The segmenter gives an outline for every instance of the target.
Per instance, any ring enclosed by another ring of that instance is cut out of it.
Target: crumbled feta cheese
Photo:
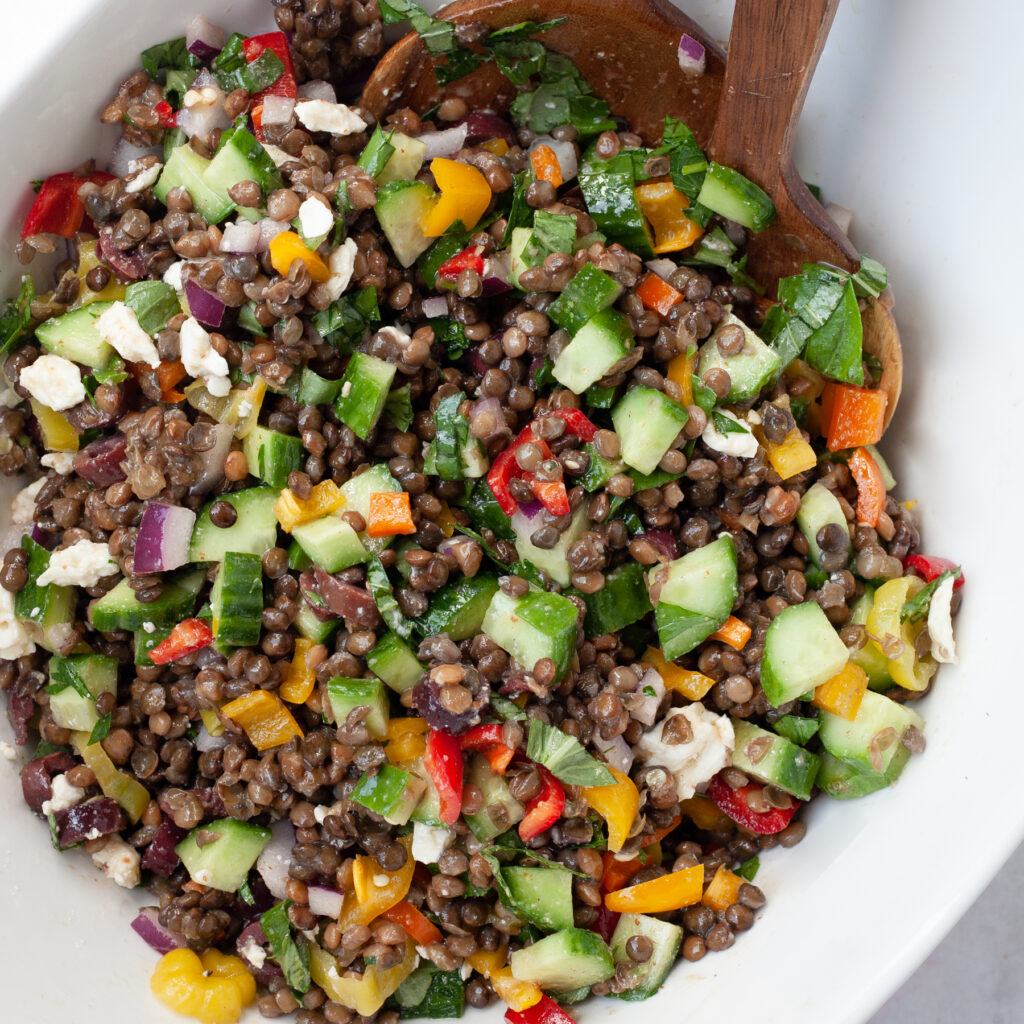
[[[332,302],[336,302],[349,286],[353,273],[355,257],[359,249],[353,238],[347,238],[342,244],[331,252],[328,258],[328,267],[331,275],[326,283],[327,291]]]
[[[685,707],[670,710],[662,721],[642,736],[635,746],[637,756],[648,763],[661,765],[673,775],[680,801],[692,797],[699,786],[708,781],[720,770],[730,764],[735,743],[733,727],[729,718],[709,711],[699,703],[693,703]],[[663,728],[675,715],[683,715],[690,725],[692,736],[688,742],[672,744],[662,742]]]
[[[248,962],[254,969],[258,971],[262,969],[265,963],[267,955],[266,949],[257,942],[251,935],[242,946],[239,951],[242,958]]]
[[[389,883],[390,879],[388,875],[381,873],[373,876],[373,881],[375,886],[381,888],[386,887]]]
[[[351,381],[345,381],[341,389],[341,397],[347,398],[351,392],[352,388]]]
[[[35,644],[30,637],[25,625],[15,615],[15,594],[0,587],[0,658],[12,660],[29,655],[35,651]]]
[[[17,524],[25,524],[32,523],[34,519],[36,498],[40,490],[46,481],[45,476],[19,491],[12,503],[11,513],[13,522]]]
[[[303,236],[308,239],[313,239],[324,235],[334,227],[334,215],[327,205],[318,199],[311,196],[303,201],[299,209],[298,216],[300,230]]]
[[[12,744],[2,740],[0,743],[0,755],[7,760],[14,761],[17,757],[17,753],[16,749]]]
[[[959,663],[953,634],[951,604],[955,580],[951,577],[940,584],[932,596],[929,607],[927,626],[931,640],[931,654],[936,661],[942,663]]]
[[[72,407],[85,399],[86,393],[78,367],[72,362],[62,357],[51,354],[43,354],[33,363],[21,370],[19,382],[31,396],[54,411],[61,411]]]
[[[135,311],[120,301],[116,301],[105,310],[96,322],[97,329],[101,337],[126,361],[147,363],[154,369],[159,367],[161,361],[152,338],[140,325]]]
[[[43,802],[41,808],[43,815],[47,816],[52,813],[75,806],[84,799],[86,791],[68,782],[65,774],[57,774],[51,781],[51,789],[52,795],[50,799]]]
[[[189,317],[180,327],[180,341],[181,359],[187,373],[196,378],[202,378],[210,394],[216,397],[225,397],[230,389],[229,368],[225,359],[212,348],[210,336],[194,317]]]
[[[85,835],[84,839],[87,841],[100,838],[103,834],[97,827],[92,827]]]
[[[327,132],[334,135],[348,135],[363,131],[368,124],[356,113],[344,104],[333,103],[320,99],[298,101],[295,106],[295,113],[301,123],[311,131]]]
[[[243,421],[249,417],[253,410],[252,404],[247,400],[243,400],[238,407],[238,420]]]
[[[737,416],[726,410],[715,410],[743,427],[743,432],[732,432],[725,434],[718,431],[714,425],[712,416],[708,418],[707,423],[702,434],[702,439],[707,446],[721,453],[741,458],[751,458],[756,456],[759,446],[758,441]]]
[[[317,822],[322,825],[328,816],[339,814],[344,810],[344,807],[339,801],[331,805],[318,805],[314,807],[314,816]]]
[[[473,971],[472,965],[464,961],[460,969],[460,974],[461,980],[466,981],[469,979]]]
[[[427,865],[436,863],[441,854],[454,842],[455,838],[454,832],[449,828],[432,826],[414,821],[413,837],[411,849],[413,859],[418,862]]]
[[[43,466],[54,469],[60,475],[67,475],[72,471],[74,462],[73,454],[68,452],[53,452],[43,455],[40,461]]]
[[[95,865],[103,870],[104,874],[122,887],[134,889],[140,882],[140,854],[127,844],[118,835],[107,836],[105,842],[98,848],[90,852]]]
[[[87,587],[95,586],[101,578],[119,572],[119,567],[111,557],[106,543],[89,541],[82,539],[66,548],[55,551],[51,554],[48,567],[39,577],[37,581],[41,587],[52,583],[63,586],[72,585]]]
[[[156,628],[155,624],[151,622],[147,621],[142,623],[142,628],[146,633],[151,634],[155,632]]]
[[[171,286],[176,292],[181,293],[184,289],[184,284],[182,278],[182,271],[186,261],[183,260],[172,263],[163,274],[163,282]]]
[[[139,160],[134,160],[129,163],[128,170],[135,175],[125,186],[124,191],[129,194],[133,194],[141,192],[153,185],[159,177],[163,167],[162,162],[156,162],[149,166],[143,166]]]

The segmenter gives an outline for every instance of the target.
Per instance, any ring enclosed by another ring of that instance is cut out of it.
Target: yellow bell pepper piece
[[[905,576],[885,582],[875,593],[872,607],[868,614],[866,625],[870,643],[876,643],[886,657],[890,676],[895,684],[914,691],[924,690],[937,669],[937,664],[929,654],[920,659],[916,656],[915,643],[919,635],[927,626],[925,618],[916,623],[900,621],[903,605],[923,588],[924,582],[917,576]]]
[[[455,520],[450,508],[446,502],[442,501],[442,510],[435,521],[442,531],[446,538],[453,536],[455,529]]]
[[[227,403],[218,419],[222,422],[234,426],[234,437],[241,439],[247,436],[257,424],[261,406],[267,391],[267,383],[258,373],[249,387],[232,389],[227,397]]]
[[[812,702],[817,707],[849,721],[855,719],[869,682],[866,671],[851,660],[834,676],[816,688]]]
[[[345,977],[336,958],[316,944],[310,943],[310,973],[312,978],[324,991],[330,999],[347,1007],[364,1017],[369,1017],[376,1013],[416,967],[419,958],[414,943],[407,938],[404,958],[399,964],[382,970],[374,964],[368,964],[361,976]]]
[[[286,277],[294,261],[301,260],[306,266],[313,281],[317,283],[326,282],[330,276],[330,271],[327,265],[317,253],[307,248],[298,234],[293,231],[286,231],[275,236],[269,244],[271,263],[275,271]]]
[[[212,738],[223,734],[225,727],[215,711],[211,709],[201,709],[200,716],[205,727]]]
[[[744,878],[728,870],[724,866],[720,866],[711,882],[705,891],[701,901],[705,905],[715,910],[724,910],[737,902],[739,889],[745,882]]]
[[[263,690],[257,690],[222,705],[221,712],[244,729],[250,741],[261,752],[281,745],[294,737],[302,738],[302,731],[295,719],[276,694]]]
[[[81,283],[78,296],[70,309],[77,308],[98,301],[113,301],[122,300],[126,293],[126,285],[111,273],[108,282],[101,291],[95,292],[85,285],[85,278],[88,273],[101,263],[97,253],[97,240],[90,240],[80,244],[78,252],[78,265],[75,272]]]
[[[695,369],[696,355],[696,350],[691,353],[681,353],[673,358],[669,363],[666,375],[667,379],[677,384],[681,392],[680,402],[684,405],[693,405],[692,375]]]
[[[686,669],[672,663],[667,663],[660,649],[648,647],[640,661],[651,664],[661,676],[666,687],[679,692],[692,701],[700,701],[714,685],[714,680],[700,672]]]
[[[605,905],[610,911],[624,913],[660,913],[682,908],[700,902],[703,892],[704,865],[699,864],[657,878],[608,893],[605,897]]]
[[[315,646],[314,640],[298,637],[294,642],[294,651],[287,676],[277,692],[283,700],[295,704],[304,704],[315,688],[316,680],[316,673],[307,666],[306,657],[311,648]]]
[[[274,512],[283,530],[287,533],[291,533],[295,526],[301,525],[337,511],[344,505],[346,500],[339,487],[330,478],[314,486],[308,499],[300,499],[288,487],[282,490],[274,506]]]
[[[214,949],[207,950],[200,955],[187,948],[171,950],[161,958],[151,978],[150,987],[155,996],[178,1013],[190,1016],[206,1024],[233,1024],[238,1021],[242,1010],[255,1001],[257,989],[255,979],[239,958],[223,954]]]
[[[496,994],[514,1011],[521,1012],[539,1002],[543,996],[543,992],[535,983],[516,979],[507,965],[507,947],[503,946],[494,951],[478,950],[467,957],[466,962],[476,971],[489,981]]]
[[[719,831],[726,830],[731,827],[731,820],[707,797],[696,795],[680,802],[680,811],[692,820],[697,827],[704,831]]]
[[[615,854],[621,850],[628,837],[639,808],[639,793],[637,787],[627,775],[612,766],[606,766],[616,780],[614,784],[583,788],[583,794],[590,806],[605,819],[608,830],[608,850]]]
[[[705,231],[687,217],[684,212],[689,206],[689,199],[670,182],[647,182],[635,188],[636,197],[643,213],[652,226],[655,236],[653,251],[657,254],[682,250],[694,244]]]
[[[499,157],[506,155],[509,151],[509,146],[505,139],[501,138],[495,138],[477,144],[478,148],[481,148]]]
[[[430,169],[442,194],[424,218],[421,227],[425,237],[439,237],[458,220],[466,230],[471,231],[487,209],[492,197],[492,193],[485,177],[476,167],[453,160],[439,157],[431,161]]]
[[[411,885],[415,868],[415,862],[411,854],[411,837],[406,836],[396,840],[405,846],[407,853],[406,862],[401,868],[391,872],[385,870],[371,857],[364,855],[357,857],[353,869],[353,891],[346,894],[338,924],[344,929],[355,924],[367,924],[405,898]]]
[[[79,450],[79,436],[72,425],[62,413],[53,410],[33,398],[29,398],[30,406],[39,426],[43,443],[48,451],[56,451],[73,452]]]
[[[127,814],[132,823],[138,823],[151,799],[149,792],[142,784],[124,772],[118,770],[100,743],[89,743],[90,733],[77,731],[72,733],[72,744],[87,766],[91,768],[104,795],[118,803]]]
[[[804,439],[799,429],[794,427],[780,443],[776,444],[764,437],[763,432],[756,428],[755,435],[766,451],[769,461],[782,480],[786,480],[817,465],[817,456],[810,444]]]
[[[421,757],[425,750],[425,734],[428,727],[426,722],[419,718],[391,718],[388,724],[386,733],[387,739],[385,749],[386,756],[391,763],[400,764]]]

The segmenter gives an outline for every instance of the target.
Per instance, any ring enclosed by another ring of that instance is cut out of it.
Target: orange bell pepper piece
[[[419,910],[406,900],[402,900],[394,906],[383,912],[380,916],[385,919],[402,927],[410,938],[419,945],[426,947],[433,943],[443,941],[443,936],[439,929],[428,920]]]
[[[287,231],[279,234],[272,239],[269,245],[271,263],[275,271],[286,277],[294,261],[301,260],[306,266],[313,281],[319,283],[326,282],[330,276],[330,271],[327,265],[319,255],[307,248],[298,234],[293,231]]]
[[[413,534],[417,530],[412,518],[409,492],[403,491],[397,492],[378,492],[370,494],[367,522],[367,532],[370,537],[382,537],[400,534]]]
[[[302,738],[303,733],[295,719],[276,694],[263,690],[256,690],[222,706],[221,713],[242,727],[257,750],[261,752],[281,745],[294,737]]]
[[[441,196],[424,218],[420,228],[427,237],[439,237],[457,221],[461,222],[466,231],[472,231],[490,204],[492,193],[485,177],[476,167],[453,160],[439,157],[431,161],[430,169],[441,192]]]
[[[424,719],[411,718],[391,718],[388,723],[385,751],[387,757],[392,763],[401,764],[422,756],[426,748],[425,735],[428,727]]]
[[[294,651],[288,674],[278,691],[280,698],[294,704],[304,704],[313,692],[316,682],[316,673],[307,666],[306,657],[311,648],[315,646],[314,641],[306,638],[297,638],[294,642]]]
[[[714,680],[698,671],[685,669],[672,663],[667,663],[661,651],[656,648],[648,647],[640,661],[651,664],[660,674],[667,688],[680,692],[691,701],[700,701],[714,685]]]
[[[317,519],[336,511],[344,505],[346,500],[338,485],[328,478],[314,486],[308,499],[299,499],[288,487],[282,490],[274,506],[274,512],[282,528],[286,533],[290,533],[295,527]]]
[[[766,451],[769,461],[782,480],[786,480],[817,465],[817,456],[812,447],[803,437],[799,429],[794,427],[779,444],[774,443],[767,439],[759,429],[755,429],[755,434]]]
[[[846,664],[838,673],[815,688],[812,703],[817,707],[850,721],[855,719],[869,683],[868,677],[863,668],[851,661]]]
[[[564,178],[556,155],[553,149],[545,144],[541,144],[531,151],[530,158],[535,177],[539,180],[548,182],[557,189],[563,184]]]
[[[704,864],[699,864],[633,886],[607,893],[605,897],[605,907],[613,912],[654,914],[682,908],[700,902],[703,892]]]
[[[720,866],[711,882],[705,891],[701,901],[705,905],[715,910],[724,910],[737,902],[739,889],[745,882],[744,878],[728,870],[724,866]]]
[[[612,852],[603,855],[602,888],[608,892],[619,890],[643,867],[655,863],[660,863],[660,841],[678,826],[681,820],[681,816],[675,816],[667,826],[655,831],[648,846],[643,848],[642,855],[626,860],[617,859]]]
[[[654,230],[655,238],[653,250],[656,254],[683,250],[694,244],[703,235],[704,230],[686,216],[684,211],[689,208],[689,200],[684,194],[675,188],[671,181],[651,181],[636,187],[635,194],[642,211]]]
[[[682,353],[674,357],[669,363],[666,377],[680,388],[681,395],[679,401],[685,406],[693,404],[693,396],[692,379],[696,358],[696,349],[692,352]]]
[[[583,794],[591,807],[605,819],[608,829],[608,850],[615,854],[621,850],[628,836],[639,809],[639,791],[628,775],[611,766],[607,767],[616,780],[614,784],[602,786],[584,787]]]
[[[641,301],[645,309],[656,312],[663,317],[668,315],[673,306],[684,300],[683,294],[666,282],[657,273],[649,272],[635,289],[635,294]],[[678,358],[686,358],[685,354]]]
[[[750,626],[736,617],[730,615],[726,621],[709,639],[725,643],[737,651],[742,650],[746,645],[750,638],[752,631]]]
[[[825,385],[822,395],[822,424],[827,427],[827,447],[831,452],[876,443],[884,434],[884,420],[888,399],[886,392],[878,389],[871,389],[830,382]]]
[[[856,510],[857,520],[875,528],[884,510],[886,501],[886,491],[884,479],[879,465],[869,451],[860,446],[849,456],[848,467],[856,483],[858,491]]]
[[[708,797],[696,795],[688,799],[680,802],[680,809],[683,814],[690,818],[699,829],[706,831],[722,831],[732,827],[732,821]]]
[[[449,506],[447,502],[441,501],[442,508],[441,512],[437,517],[435,521],[442,531],[446,538],[450,538],[454,534],[456,522]]]
[[[507,965],[507,946],[502,946],[493,951],[478,950],[465,958],[468,964],[490,982],[496,994],[514,1011],[521,1012],[539,1002],[543,996],[543,992],[535,983],[516,979]]]
[[[501,138],[496,138],[487,140],[483,142],[477,143],[478,148],[483,149],[499,157],[504,156],[509,152],[509,146],[505,139]]]
[[[404,865],[395,871],[386,871],[371,857],[364,855],[357,856],[353,869],[353,890],[345,895],[339,924],[343,929],[354,924],[368,924],[405,899],[412,882],[416,864],[411,854],[411,837],[406,836],[398,839],[406,848],[407,856]]]

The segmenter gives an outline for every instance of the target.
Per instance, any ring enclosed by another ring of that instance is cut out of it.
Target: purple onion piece
[[[54,812],[59,844],[62,848],[123,830],[127,824],[124,814],[119,805],[112,799],[104,797]]]
[[[303,82],[298,88],[298,94],[301,99],[318,99],[333,103],[337,102],[337,95],[332,84],[321,79]]]
[[[311,911],[318,916],[336,919],[341,916],[344,895],[337,890],[317,885],[309,885],[308,890],[308,904]]]
[[[476,401],[469,412],[469,422],[474,428],[475,435],[485,442],[495,436],[508,430],[503,414],[500,400],[494,396]],[[493,423],[493,428],[485,430],[489,423]],[[479,434],[480,429],[486,431]]]
[[[127,437],[120,433],[116,433],[110,436],[98,439],[75,454],[73,461],[74,472],[97,487],[105,487],[124,480],[126,476],[121,464],[126,460]]]
[[[286,222],[276,221],[271,218],[265,218],[258,223],[260,231],[260,239],[256,249],[257,253],[267,252],[270,242],[279,234],[290,229],[290,225]]]
[[[261,231],[258,223],[252,223],[241,219],[235,222],[228,223],[224,227],[220,244],[220,251],[238,254],[252,254],[256,252],[261,239]]]
[[[373,598],[366,589],[343,581],[318,567],[314,567],[314,575],[319,593],[331,611],[365,629],[375,628],[380,623],[380,616]]]
[[[186,45],[189,52],[200,58],[203,62],[209,62],[223,49],[227,38],[225,30],[221,27],[211,23],[200,13],[191,19],[186,28]]]
[[[507,120],[499,115],[488,111],[476,111],[468,115],[455,124],[459,125],[466,124],[467,130],[466,145],[473,145],[478,142],[498,138],[504,139],[511,146],[515,145],[517,141],[513,128]]]
[[[263,99],[262,125],[285,124],[290,120],[293,113],[296,101],[289,97],[270,95],[266,95]]]
[[[175,825],[171,818],[165,817],[158,827],[153,839],[144,851],[141,862],[141,867],[163,878],[169,877],[181,862],[174,847],[186,837],[187,831]]]
[[[705,48],[699,41],[684,33],[680,39],[677,50],[679,67],[689,77],[696,77],[703,74],[706,68],[706,53]]]
[[[269,942],[259,922],[254,920],[240,932],[236,941],[236,950],[240,957],[250,968],[257,981],[264,985],[269,985],[272,980],[283,973],[278,964],[267,955],[252,955],[255,947],[265,952],[269,949]]]
[[[197,787],[190,790],[191,794],[197,798],[203,806],[206,819],[213,819],[224,817],[227,813],[225,806],[216,789],[212,787]]]
[[[185,298],[192,316],[201,323],[216,328],[220,326],[225,312],[225,304],[219,297],[204,289],[195,281],[190,279],[185,284]]]
[[[525,504],[520,504],[518,513],[528,520],[532,521],[541,513],[545,510],[542,503],[538,501],[532,501]]]
[[[176,949],[185,947],[186,941],[183,936],[174,932],[159,922],[159,909],[154,906],[142,908],[137,916],[131,923],[131,928],[158,953],[164,954]]]
[[[599,740],[599,745],[607,763],[627,775],[634,761],[634,755],[630,746],[621,735],[615,737],[610,741]]]
[[[69,753],[57,751],[31,761],[23,768],[20,776],[23,796],[29,807],[35,811],[40,812],[44,802],[52,798],[51,780],[57,774],[69,771],[76,763]],[[34,708],[34,701],[28,696],[28,703]],[[27,734],[24,740],[19,739],[20,744],[27,741]]]
[[[46,549],[51,550],[55,546],[57,539],[55,535],[44,531],[38,524],[33,523],[30,535],[32,540]]]
[[[641,696],[641,700],[638,706],[630,709],[630,716],[648,728],[653,725],[656,718],[659,705],[666,692],[665,686],[660,674],[650,668],[640,680],[637,691]]]
[[[509,257],[507,252],[490,257],[485,260],[482,278],[482,293],[484,297],[491,297],[511,290]]]
[[[484,361],[480,354],[479,349],[474,348],[469,350],[468,355],[468,360],[473,372],[482,377],[491,367]]]
[[[272,826],[272,839],[261,853],[256,862],[256,869],[271,894],[278,899],[285,898],[294,841],[294,831],[288,819],[281,819]]]
[[[447,298],[443,295],[434,295],[426,297],[422,301],[422,309],[424,317],[430,319],[447,316],[448,312],[448,305]]]
[[[670,276],[674,273],[677,268],[676,264],[672,260],[665,258],[656,258],[645,262],[645,267],[667,282]]]
[[[137,573],[153,573],[176,569],[188,562],[189,544],[196,519],[196,513],[188,508],[149,501],[142,516],[134,553],[134,566]]]
[[[469,127],[464,120],[453,127],[434,132],[428,132],[418,136],[418,140],[424,143],[426,147],[423,159],[428,160],[438,157],[448,157],[456,153],[466,145]]]
[[[679,557],[678,543],[671,531],[661,528],[653,528],[640,535],[657,549],[659,553],[671,561]]]

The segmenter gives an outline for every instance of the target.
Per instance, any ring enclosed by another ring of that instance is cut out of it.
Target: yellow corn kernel
[[[261,752],[281,745],[294,737],[302,738],[303,734],[301,728],[277,695],[264,690],[257,690],[229,702],[221,708],[222,713],[243,728],[253,745]]]
[[[714,680],[700,672],[683,668],[672,663],[667,663],[661,651],[657,648],[649,647],[640,660],[651,664],[661,676],[666,687],[679,692],[692,701],[701,700],[714,685]]]
[[[336,511],[345,504],[345,498],[333,480],[328,479],[321,482],[314,487],[308,499],[300,499],[288,487],[282,490],[274,506],[275,514],[283,530],[290,534],[294,527],[320,518]]]
[[[862,667],[851,661],[846,664],[838,673],[815,689],[812,703],[817,707],[851,722],[855,719],[869,682],[867,674]]]
[[[737,902],[739,889],[746,882],[742,877],[720,866],[711,882],[705,891],[701,901],[705,905],[714,910],[724,910]]]

